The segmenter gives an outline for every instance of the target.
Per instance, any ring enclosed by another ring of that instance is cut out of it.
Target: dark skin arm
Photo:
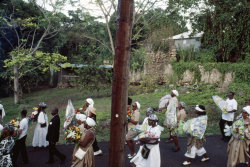
[[[85,136],[83,141],[82,142],[81,141],[79,145],[83,147],[86,147],[94,138],[94,134],[90,132],[87,132]]]
[[[128,122],[133,123],[131,124],[137,125],[138,121],[135,121],[131,119],[129,119]]]
[[[157,110],[160,112],[162,112],[162,110],[167,109],[167,108],[169,104],[169,102],[165,105],[166,106]]]
[[[238,110],[231,110],[233,111],[228,111],[228,113],[233,113],[237,111]]]
[[[141,138],[140,141],[145,144],[150,143],[148,142],[152,139],[148,138]],[[149,144],[158,144],[159,142],[157,139],[155,142]]]

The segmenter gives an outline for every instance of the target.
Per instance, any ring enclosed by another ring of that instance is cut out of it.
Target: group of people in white
[[[179,129],[182,121],[186,120],[187,114],[185,110],[187,104],[178,101],[179,94],[177,90],[172,90],[170,94],[163,97],[160,101],[158,109],[148,108],[146,112],[146,117],[141,125],[139,123],[141,106],[139,102],[132,103],[132,99],[128,99],[127,111],[131,112],[131,116],[127,120],[126,143],[130,152],[128,155],[132,167],[157,167],[164,166],[161,162],[160,148],[159,144],[161,134],[164,129],[160,124],[162,124],[168,129],[170,136],[166,143],[174,143],[173,152],[178,152],[180,149],[178,142]],[[84,106],[79,110],[75,110],[70,100],[68,104],[64,128],[74,125],[78,126],[82,133],[80,143],[76,145],[73,152],[72,167],[91,167],[95,166],[94,160],[94,156],[103,154],[98,145],[96,138],[96,133],[94,127],[96,124],[96,116],[97,114],[93,99],[87,98]],[[242,109],[242,113],[235,119],[242,118],[244,121],[244,139],[240,139],[239,136],[234,135],[230,136],[225,135],[225,127],[233,124],[234,118],[234,114],[237,110],[237,104],[233,92],[229,92],[227,101],[227,113],[223,113],[219,124],[222,135],[222,140],[228,142],[228,158],[227,167],[236,167],[237,164],[244,163],[249,166],[248,162],[249,158],[250,128],[250,102]],[[21,152],[23,163],[25,164],[29,163],[25,144],[28,130],[28,124],[27,111],[22,109],[21,114],[22,119],[20,123],[19,134],[18,139],[14,140],[13,136],[14,130],[12,125],[8,123],[4,126],[2,126],[5,113],[4,107],[0,103],[0,131],[2,131],[0,142],[0,167],[7,167],[16,166],[18,155]],[[51,164],[54,163],[54,156],[56,156],[64,163],[66,156],[59,152],[55,146],[59,139],[60,119],[58,115],[58,109],[54,108],[51,112],[53,117],[49,123],[45,110],[47,106],[43,101],[39,105],[39,113],[36,119],[36,125],[32,144],[34,152],[38,148],[44,148],[49,147],[49,159],[47,163]],[[184,156],[187,158],[183,165],[190,165],[196,155],[204,157],[200,160],[203,162],[210,160],[203,145],[205,141],[205,134],[207,122],[207,115],[206,108],[202,105],[195,105],[196,118],[202,122],[196,122],[189,121],[199,127],[201,123],[201,135],[197,138],[196,136],[188,135],[187,146],[187,151]],[[164,122],[160,123],[156,113],[166,111]],[[135,152],[135,142],[140,144],[138,152]],[[79,153],[79,148],[84,151]],[[133,107],[130,109],[131,103]],[[183,129],[186,128],[184,124]]]

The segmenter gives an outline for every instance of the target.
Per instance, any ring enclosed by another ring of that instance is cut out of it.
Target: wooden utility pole
[[[110,135],[109,158],[109,167],[124,167],[124,150],[125,136],[126,114],[126,110],[128,95],[129,70],[130,51],[130,47],[132,31],[132,25],[134,2],[133,0],[119,0],[118,5],[117,19],[116,42],[114,66],[114,70],[112,88],[112,99],[111,114]]]

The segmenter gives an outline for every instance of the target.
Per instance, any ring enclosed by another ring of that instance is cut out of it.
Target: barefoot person
[[[231,139],[228,144],[228,148],[227,150],[228,156],[227,167],[237,167],[235,166],[239,163],[243,163],[247,164],[247,167],[249,167],[250,166],[248,163],[250,156],[248,153],[249,149],[250,139],[250,106],[246,106],[245,108],[244,106],[242,113],[242,117],[239,119],[242,119],[244,123],[244,138],[240,138],[240,135],[236,134],[231,137]],[[238,130],[239,132],[239,129]]]
[[[85,111],[86,116],[93,119],[96,123],[96,108],[94,108],[94,103],[93,99],[89,98],[87,98],[85,104],[86,108],[87,107]],[[96,156],[100,156],[104,154],[103,153],[101,149],[99,148],[96,138],[95,139],[95,140],[93,144],[94,155]]]
[[[46,138],[46,139],[49,143],[49,159],[47,163],[48,164],[53,164],[54,162],[54,155],[58,157],[60,159],[61,163],[62,164],[63,164],[66,158],[66,156],[58,151],[56,148],[56,142],[60,141],[59,140],[60,128],[60,119],[58,113],[58,108],[54,108],[51,112],[51,113],[53,117],[50,122],[48,128],[48,132]]]
[[[128,119],[128,132],[126,136],[126,142],[128,147],[130,151],[130,155],[129,153],[128,158],[130,158],[130,159],[135,155],[134,146],[134,142],[133,140],[135,136],[136,138],[137,132],[132,131],[129,129],[134,128],[135,128],[135,126],[139,124],[139,120],[140,114],[139,109],[140,111],[140,106],[139,102],[135,102],[132,106],[132,115],[131,119]]]
[[[11,156],[12,150],[15,143],[13,136],[14,132],[14,128],[12,124],[6,124],[4,127],[3,131],[2,129],[2,134],[0,144],[0,167],[11,167],[13,166]]]
[[[47,115],[45,111],[46,107],[46,104],[43,102],[42,101],[39,105],[39,114],[37,119],[37,123],[34,131],[34,135],[32,144],[33,148],[39,147],[40,148],[46,148],[48,145],[49,144],[47,140],[46,142],[46,138],[48,127],[48,119]]]
[[[91,118],[87,118],[85,123],[84,126],[85,129],[83,135],[82,133],[81,139],[79,145],[76,146],[73,153],[72,166],[70,167],[93,167],[95,166],[94,161],[94,154],[92,145],[93,145],[95,138],[95,132],[93,127],[96,125],[95,121]],[[86,152],[86,153],[82,159],[79,159],[75,156],[79,148]]]
[[[197,136],[189,136],[188,138],[187,147],[187,151],[185,154],[185,155],[188,159],[184,162],[183,161],[183,165],[189,165],[191,164],[191,160],[195,158],[197,153],[198,156],[202,156],[204,157],[200,160],[203,162],[207,161],[209,160],[209,156],[208,158],[206,151],[203,146],[203,145],[205,141],[204,133],[205,133],[207,122],[207,118],[205,108],[203,105],[196,105],[195,109],[196,111],[197,117],[196,121],[191,121],[192,124],[196,124],[191,126],[200,126],[198,125],[197,125],[197,121],[200,124],[205,122],[204,126],[202,126],[203,128],[202,132],[203,132],[201,139],[197,139]],[[202,121],[200,122],[198,121],[199,117]]]
[[[26,148],[26,142],[28,127],[28,118],[26,117],[27,115],[27,110],[23,110],[22,109],[21,114],[22,119],[20,123],[19,134],[20,134],[18,139],[16,140],[15,145],[13,149],[13,166],[16,166],[19,153],[21,153],[21,157],[22,157],[23,164],[28,164],[29,162],[27,153]]]

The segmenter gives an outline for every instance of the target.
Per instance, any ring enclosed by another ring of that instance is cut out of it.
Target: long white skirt
[[[152,145],[147,144],[146,146],[150,149],[150,151],[149,155],[147,159],[144,159],[141,155],[141,151],[143,147],[144,146],[140,146],[140,148],[138,152],[134,158],[133,159],[132,158],[130,162],[135,164],[136,166],[137,167],[160,167],[161,165],[161,161],[159,145],[160,144]]]
[[[34,147],[47,147],[49,144],[47,140],[46,142],[46,138],[48,127],[48,123],[46,127],[42,128],[41,127],[40,123],[37,123],[34,131],[34,135],[32,145]]]

